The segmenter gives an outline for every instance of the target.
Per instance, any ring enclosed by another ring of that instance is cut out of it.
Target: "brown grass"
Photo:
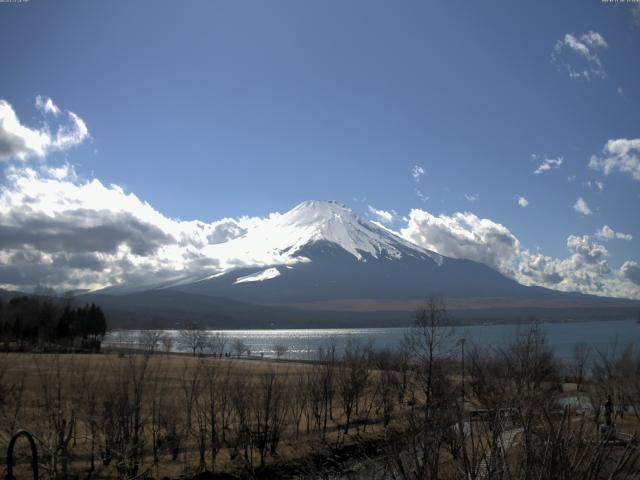
[[[227,374],[231,380],[240,379],[250,385],[258,384],[262,375],[275,371],[284,383],[285,397],[300,378],[308,373],[314,366],[308,363],[204,357],[200,358],[177,354],[149,356],[146,360],[143,355],[102,354],[41,354],[9,353],[0,355],[0,369],[2,385],[14,389],[16,405],[11,405],[12,398],[7,399],[9,406],[0,417],[0,452],[6,452],[10,429],[24,428],[36,434],[43,468],[49,468],[52,460],[48,457],[56,443],[51,426],[52,409],[59,408],[64,419],[76,418],[76,424],[71,445],[72,470],[84,477],[89,467],[90,441],[86,400],[87,394],[94,391],[99,405],[106,391],[127,375],[146,364],[142,413],[147,424],[151,415],[151,398],[157,398],[161,408],[172,409],[179,422],[186,422],[185,383],[198,372],[214,370],[221,381]],[[183,441],[179,458],[175,461],[164,451],[158,466],[153,466],[150,448],[151,440],[148,424],[145,428],[145,466],[156,479],[166,476],[174,478],[186,472],[193,473],[197,468],[197,451],[195,439],[189,434]],[[288,418],[277,455],[268,458],[268,463],[295,462],[305,460],[320,441],[318,432],[308,432],[304,416],[300,426],[300,436],[296,435],[292,420]],[[327,445],[343,445],[381,436],[380,416],[372,412],[370,425],[362,426],[355,423],[348,436],[339,431],[344,419],[337,398],[333,406],[332,418],[328,421]],[[231,460],[232,450],[223,446],[216,461],[216,470],[237,472],[243,468],[243,461],[238,458]],[[118,478],[114,464],[103,466],[98,453],[93,478]],[[20,408],[13,424],[12,413],[18,403]],[[20,447],[23,454],[27,449]]]

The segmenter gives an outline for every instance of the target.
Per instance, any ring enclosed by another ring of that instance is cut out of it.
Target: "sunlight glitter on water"
[[[255,356],[275,357],[274,349],[275,345],[285,345],[288,351],[283,358],[310,360],[316,359],[320,348],[325,348],[330,344],[335,344],[337,353],[340,354],[349,340],[357,341],[365,345],[370,344],[377,349],[399,347],[407,331],[407,328],[371,328],[337,329],[298,329],[276,330],[271,329],[251,330],[210,330],[211,335],[221,331],[228,340],[226,350],[231,352],[233,340],[241,340]],[[602,352],[625,348],[627,344],[634,342],[640,345],[640,325],[634,320],[624,320],[557,323],[541,323],[547,338],[547,342],[559,358],[570,358],[576,343],[583,342]],[[508,343],[523,326],[513,325],[473,325],[456,327],[449,342],[454,347],[458,339],[465,338],[469,349],[474,346],[485,347],[499,347]],[[110,333],[105,340],[105,346],[114,345],[134,346],[139,330],[118,330]],[[164,330],[163,334],[177,338],[179,330]],[[174,342],[173,350],[179,350],[179,346]]]

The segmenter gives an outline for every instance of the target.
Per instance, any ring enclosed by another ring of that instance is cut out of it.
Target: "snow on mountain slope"
[[[104,289],[103,293],[123,294],[146,289],[169,289],[194,283],[213,280],[237,269],[262,268],[267,270],[249,275],[242,281],[238,278],[236,284],[272,279],[284,272],[273,268],[274,266],[289,267],[312,262],[308,255],[318,245],[331,245],[340,249],[357,261],[384,260],[398,262],[410,257],[433,260],[436,265],[442,265],[443,257],[436,253],[417,246],[399,237],[390,231],[356,215],[352,210],[341,204],[333,201],[305,201],[284,214],[275,214],[249,227],[243,235],[220,243],[210,243],[203,246],[196,254],[206,261],[203,268],[195,271],[176,272],[176,278],[159,284],[151,285],[121,285]]]
[[[498,300],[511,308],[520,305],[540,307],[545,302],[548,307],[556,308],[558,303],[570,300],[572,295],[534,287],[524,286],[483,264],[468,260],[445,257],[416,246],[375,223],[359,217],[346,207],[335,202],[308,201],[283,214],[275,214],[248,227],[241,236],[219,243],[209,243],[192,253],[204,261],[188,271],[177,272],[174,279],[153,285],[121,285],[99,292],[114,297],[133,292],[133,297],[123,300],[124,304],[135,299],[161,299],[183,294],[195,295],[194,299],[215,298],[200,311],[225,312],[217,304],[231,301],[260,306],[322,309],[335,304],[347,306],[357,313],[372,302],[393,302],[409,305],[428,294],[439,294],[458,301],[467,299],[477,308],[495,305]],[[279,320],[278,313],[267,318]],[[335,319],[335,312],[329,308],[331,318]]]
[[[278,277],[281,274],[277,268],[269,268],[254,274],[238,277],[234,283],[235,284],[250,282],[260,282]]]
[[[367,220],[360,218],[348,208],[336,202],[328,201],[305,201],[283,215],[274,215],[247,232],[245,235],[227,242],[204,247],[202,253],[208,257],[219,259],[224,270],[238,265],[249,266],[288,265],[308,261],[300,252],[305,247],[318,242],[329,242],[337,245],[361,261],[366,261],[366,255],[376,258],[399,259],[406,253],[412,251],[420,255],[428,255],[438,263],[442,262],[440,255],[416,246]]]

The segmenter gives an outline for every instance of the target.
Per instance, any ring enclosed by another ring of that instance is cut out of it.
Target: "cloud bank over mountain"
[[[60,289],[95,289],[112,285],[169,282],[188,276],[201,277],[244,266],[261,266],[297,261],[286,252],[261,249],[288,214],[273,213],[266,217],[225,218],[212,222],[171,219],[137,196],[116,185],[107,185],[96,179],[82,179],[70,164],[52,166],[42,162],[49,152],[68,149],[87,140],[88,129],[80,117],[59,107],[50,99],[39,97],[34,105],[53,123],[34,128],[22,125],[8,101],[0,100],[0,159],[7,162],[0,191],[0,287],[28,290],[40,284]],[[637,262],[628,260],[618,268],[609,265],[609,251],[601,242],[618,240],[631,241],[632,235],[615,231],[606,225],[593,235],[569,235],[566,240],[567,258],[555,258],[523,247],[521,241],[505,225],[469,212],[436,215],[424,209],[413,208],[405,218],[390,209],[379,209],[369,206],[369,213],[380,221],[394,226],[396,234],[411,243],[446,256],[480,262],[526,285],[539,285],[561,290],[640,299],[640,271]],[[605,153],[630,160],[633,167],[635,144],[608,146]],[[424,174],[424,169],[415,168],[412,174],[417,182]],[[249,242],[246,238],[258,238],[260,245]],[[252,237],[251,232],[264,232]]]
[[[410,212],[408,226],[400,230],[401,235],[416,244],[450,257],[468,259],[483,263],[526,285],[537,285],[564,291],[576,291],[601,295],[631,298],[640,298],[640,290],[632,280],[635,271],[633,265],[622,266],[618,269],[611,268],[607,260],[609,253],[605,246],[596,242],[591,235],[570,235],[567,239],[568,257],[563,259],[555,258],[522,247],[520,241],[507,227],[489,219],[484,219],[468,212],[435,216],[425,210],[415,209]],[[605,235],[611,235],[606,229]]]
[[[94,288],[127,283],[147,284],[177,279],[186,275],[206,275],[237,267],[266,265],[283,260],[276,257],[252,257],[251,246],[244,247],[235,240],[282,215],[276,212],[265,218],[248,217],[223,219],[208,223],[196,220],[186,221],[169,218],[136,196],[115,185],[105,185],[98,180],[80,180],[70,165],[59,168],[12,166],[5,169],[6,182],[0,189],[0,282],[4,287],[28,289],[38,284],[52,285],[62,289]],[[399,236],[417,245],[449,257],[468,259],[483,263],[524,284],[545,286],[556,289],[640,299],[635,265],[628,262],[617,271],[608,265],[606,247],[595,240],[602,236],[617,238],[604,228],[597,237],[571,235],[567,240],[568,258],[554,258],[523,248],[518,238],[505,226],[469,212],[459,212],[452,215],[434,215],[425,210],[413,209],[408,215],[406,225],[397,232]]]
[[[10,165],[4,171],[4,183],[0,188],[0,285],[10,288],[28,289],[38,284],[50,285],[60,289],[86,288],[91,289],[122,283],[145,283],[170,279],[189,273],[207,272],[225,265],[219,259],[204,255],[202,251],[203,246],[220,244],[242,235],[260,220],[251,218],[225,219],[209,223],[198,221],[184,221],[168,218],[132,193],[128,193],[116,185],[106,185],[96,179],[89,180],[79,179],[73,167],[67,164],[61,167]]]

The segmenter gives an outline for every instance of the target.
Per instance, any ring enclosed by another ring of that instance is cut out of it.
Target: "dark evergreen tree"
[[[56,338],[68,338],[71,334],[72,313],[69,305],[66,305],[61,316],[58,321],[56,329]]]
[[[4,342],[15,342],[19,348],[24,348],[25,344],[46,343],[76,344],[76,339],[80,339],[80,345],[86,348],[95,349],[99,347],[102,340],[107,331],[107,322],[105,314],[99,306],[94,304],[73,308],[68,300],[64,303],[50,296],[34,295],[13,298],[6,304],[0,303],[0,335]]]

